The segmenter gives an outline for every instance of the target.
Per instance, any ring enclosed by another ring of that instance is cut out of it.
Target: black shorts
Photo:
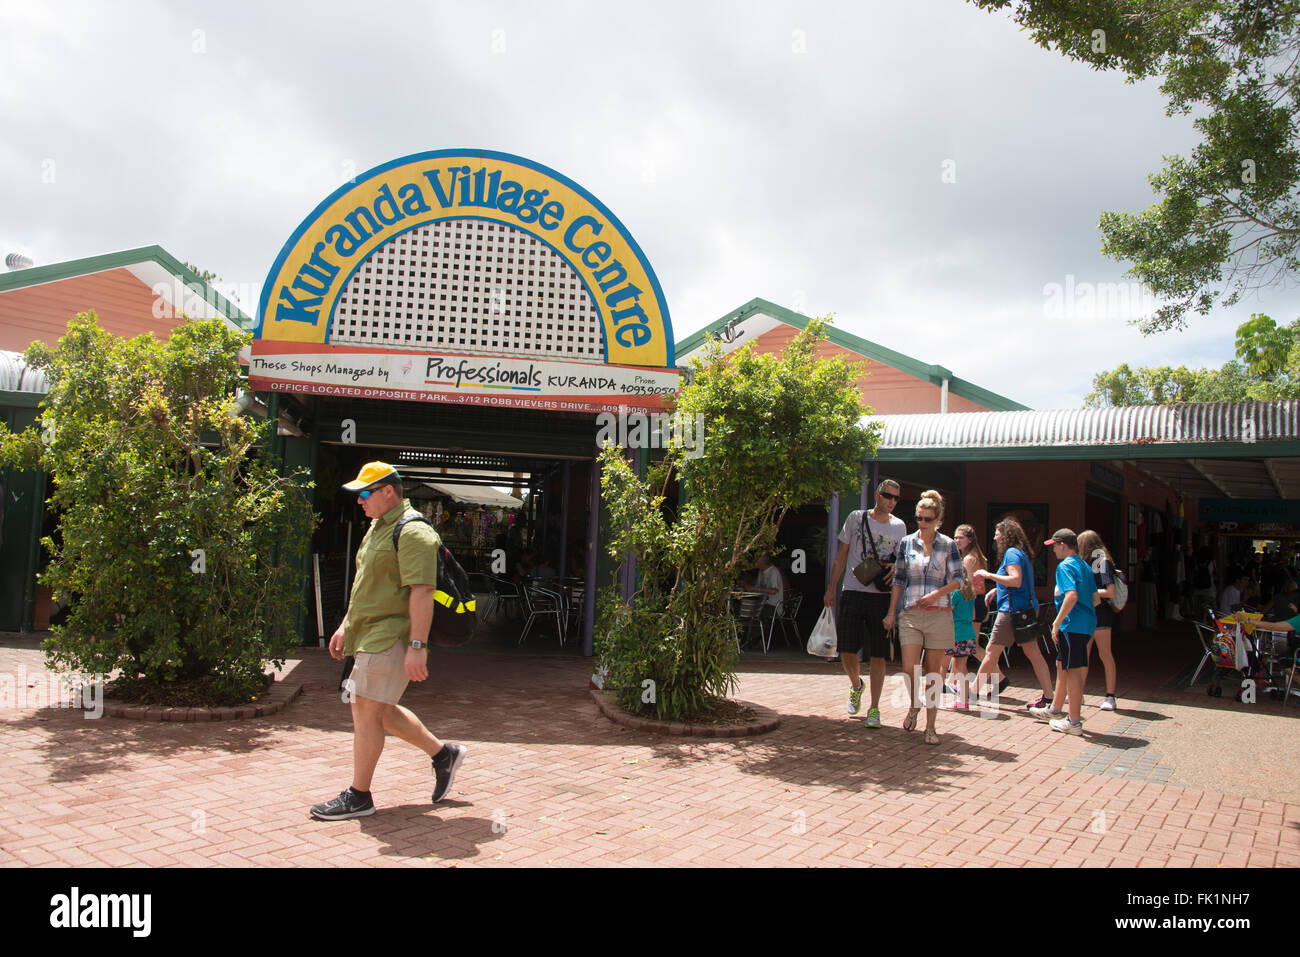
[[[1094,636],[1087,634],[1083,634],[1060,631],[1058,637],[1057,662],[1062,669],[1086,668],[1088,664],[1088,647]]]
[[[1096,614],[1097,622],[1096,628],[1112,628],[1115,614],[1108,600],[1103,598],[1100,604],[1094,608]]]
[[[836,616],[837,650],[840,654],[856,654],[865,646],[868,657],[888,659],[890,652],[890,644],[883,625],[883,619],[888,613],[891,596],[886,593],[875,593],[853,590],[844,590],[840,593]]]

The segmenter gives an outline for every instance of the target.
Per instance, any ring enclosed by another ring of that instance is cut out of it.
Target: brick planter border
[[[106,702],[104,714],[109,717],[143,721],[200,722],[238,720],[271,715],[282,710],[304,691],[301,682],[277,681],[268,688],[256,702],[237,706],[209,707],[181,707],[151,706]]]
[[[621,709],[607,692],[589,688],[589,693],[604,716],[616,724],[636,730],[705,738],[720,738],[743,737],[766,733],[776,729],[780,723],[780,716],[773,710],[749,701],[735,702],[756,711],[755,717],[746,723],[726,726],[673,722],[631,715]]]

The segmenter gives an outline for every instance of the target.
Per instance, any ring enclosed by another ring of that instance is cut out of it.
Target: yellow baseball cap
[[[400,476],[394,466],[384,462],[377,461],[364,464],[355,481],[343,484],[343,488],[350,491],[358,491],[387,479],[391,481],[400,481]]]

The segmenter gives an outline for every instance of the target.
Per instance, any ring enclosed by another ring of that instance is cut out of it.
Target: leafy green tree
[[[876,447],[877,432],[859,425],[863,411],[854,367],[840,359],[818,360],[814,351],[826,324],[817,319],[779,355],[756,355],[748,345],[725,358],[715,343],[704,359],[692,362],[693,380],[680,391],[677,408],[683,422],[705,424],[692,449],[674,441],[643,482],[631,471],[622,449],[607,445],[601,455],[603,496],[611,512],[610,554],[617,559],[634,555],[640,577],[638,592],[628,605],[613,588],[602,589],[597,629],[598,655],[621,707],[634,712],[650,706],[661,719],[685,719],[707,711],[733,690],[737,651],[727,603],[737,575],[774,547],[779,524],[789,509],[859,484],[861,458]],[[688,494],[673,520],[664,515],[665,494],[674,475]]]
[[[103,331],[92,313],[76,316],[55,349],[37,342],[28,349],[24,360],[45,372],[51,385],[37,428],[13,435],[0,427],[0,465],[43,468],[53,476],[59,534],[42,542],[53,558],[41,581],[58,597],[72,597],[71,617],[44,645],[51,665],[104,675],[120,669],[125,685],[156,687],[180,680],[191,681],[213,700],[245,700],[260,686],[266,661],[281,661],[295,643],[293,614],[303,582],[296,561],[307,545],[313,520],[300,477],[280,477],[266,454],[276,424],[239,415],[233,410],[239,380],[238,351],[247,339],[218,320],[184,322],[163,343],[148,335],[125,340]]]
[[[1272,0],[972,0],[982,9],[1012,9],[1014,19],[1040,45],[1101,70],[1121,70],[1130,82],[1159,77],[1168,115],[1193,114],[1201,140],[1189,156],[1167,156],[1165,169],[1149,178],[1160,200],[1140,213],[1106,212],[1100,218],[1104,254],[1133,263],[1129,272],[1164,300],[1152,317],[1138,324],[1147,333],[1185,326],[1189,312],[1205,315],[1217,301],[1232,306],[1243,292],[1284,281],[1300,268],[1300,150],[1297,146],[1297,112],[1300,108],[1300,1]]]
[[[1230,360],[1218,369],[1189,369],[1184,366],[1143,367],[1131,368],[1127,363],[1097,374],[1084,404],[1089,407],[1159,405],[1180,403],[1286,399],[1300,398],[1300,320],[1282,328],[1266,315],[1256,314],[1238,328],[1236,338],[1236,360]]]

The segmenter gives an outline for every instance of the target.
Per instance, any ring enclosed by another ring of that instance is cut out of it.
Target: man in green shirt
[[[371,523],[358,549],[356,573],[346,617],[329,642],[330,654],[337,659],[354,654],[355,664],[348,681],[354,727],[354,772],[352,786],[332,801],[311,807],[311,816],[320,820],[335,820],[372,815],[375,811],[370,792],[372,776],[389,732],[426,752],[431,757],[435,778],[434,803],[444,798],[467,749],[460,745],[440,742],[411,711],[397,704],[409,680],[420,681],[427,679],[427,640],[432,619],[439,537],[429,524],[413,521],[402,528],[400,549],[394,550],[393,533],[396,524],[411,507],[404,497],[401,477],[392,465],[372,461],[343,489],[356,492]]]

